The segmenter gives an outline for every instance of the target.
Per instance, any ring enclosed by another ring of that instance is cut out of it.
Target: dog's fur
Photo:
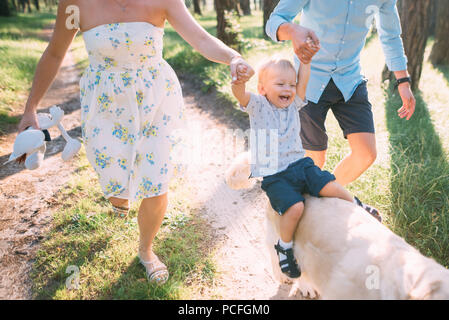
[[[313,297],[318,294],[324,299],[449,299],[449,271],[431,259],[424,256],[357,205],[346,201],[334,198],[319,198],[306,196],[305,209],[294,236],[294,252],[302,271],[301,277],[294,282],[295,286],[303,295]],[[267,201],[266,220],[266,239],[271,256],[274,274],[278,280],[283,282],[287,279],[280,270],[274,245],[279,238],[279,216]],[[249,156],[247,154],[238,156],[227,172],[227,180],[234,189],[250,186],[248,182],[249,170]]]

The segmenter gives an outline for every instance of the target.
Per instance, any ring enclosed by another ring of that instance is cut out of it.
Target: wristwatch
[[[396,87],[398,87],[401,83],[408,82],[411,84],[411,78],[409,77],[402,77],[404,78],[397,79],[396,82]]]

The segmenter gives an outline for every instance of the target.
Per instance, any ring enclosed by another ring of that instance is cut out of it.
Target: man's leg
[[[307,157],[309,157],[315,162],[313,163],[321,169],[324,167],[324,166],[326,158],[326,151],[328,150],[316,151],[310,150],[306,150],[306,154],[304,155]]]
[[[333,172],[338,182],[344,186],[357,179],[364,171],[368,169],[375,160],[377,155],[374,123],[371,103],[369,101],[366,81],[362,81],[348,101],[342,101],[332,106],[333,113],[343,131],[344,136],[347,138],[351,151],[336,167]]]
[[[307,105],[300,110],[299,113],[301,124],[301,138],[302,144],[306,152],[305,156],[310,157],[319,168],[324,168],[325,163],[328,139],[325,126],[325,122],[330,106],[343,100],[343,96],[335,84],[331,78],[317,104],[309,101]]]
[[[362,173],[368,169],[375,160],[377,155],[376,146],[375,134],[362,132],[363,133],[356,133],[348,134],[347,137],[351,150],[351,151],[336,167],[333,173],[335,175],[337,182],[344,186],[357,179]]]

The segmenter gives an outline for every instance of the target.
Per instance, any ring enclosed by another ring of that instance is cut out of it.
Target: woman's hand
[[[29,127],[32,127],[36,129],[40,129],[38,122],[37,117],[36,111],[32,110],[34,111],[25,111],[20,122],[18,126],[18,133],[20,133],[25,130]]]
[[[37,117],[36,111],[32,110],[34,111],[25,111],[20,122],[18,126],[18,134],[19,134],[27,129],[26,128],[30,127],[30,126],[36,129],[40,129],[38,122]],[[15,160],[16,162],[20,164],[26,161],[26,154],[25,154]]]
[[[240,56],[236,56],[231,59],[230,66],[232,81],[233,84],[237,84],[246,83],[254,74],[255,73],[252,67]]]

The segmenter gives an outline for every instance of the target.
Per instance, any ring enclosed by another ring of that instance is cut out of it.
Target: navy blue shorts
[[[272,208],[281,215],[285,213],[290,207],[297,203],[305,200],[302,194],[307,193],[313,196],[319,197],[319,193],[326,184],[335,180],[335,176],[329,172],[322,170],[314,164],[313,160],[309,157],[305,157],[289,165],[285,170],[269,176],[264,177],[262,183],[261,187],[266,193],[270,201]]]
[[[370,133],[375,133],[372,109],[372,105],[369,101],[366,80],[361,82],[349,100],[345,102],[342,94],[331,78],[318,103],[308,102],[308,104],[299,111],[301,126],[301,138],[303,147],[307,150],[316,151],[322,151],[327,149],[328,141],[328,137],[326,133],[325,122],[329,109],[331,109],[343,132],[344,138],[346,138],[348,134],[365,132]]]

